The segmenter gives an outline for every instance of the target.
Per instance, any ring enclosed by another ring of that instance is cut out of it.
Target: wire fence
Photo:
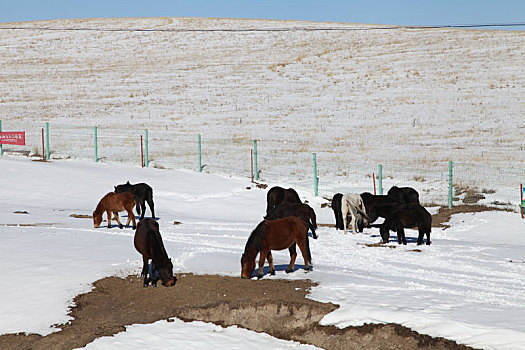
[[[2,145],[3,154],[20,154],[26,156],[39,157],[48,152],[51,159],[90,159],[94,161],[127,163],[139,166],[144,162],[142,153],[146,152],[150,167],[169,169],[187,169],[256,179],[267,184],[291,187],[330,199],[336,193],[356,193],[367,192],[385,194],[391,186],[410,186],[417,190],[424,205],[445,206],[449,204],[449,162],[423,163],[383,162],[379,164],[352,162],[351,155],[323,150],[318,152],[305,142],[266,139],[257,141],[256,148],[253,140],[245,138],[228,138],[215,135],[203,135],[199,143],[199,135],[179,132],[161,128],[149,130],[147,140],[145,129],[121,129],[117,123],[100,128],[70,124],[49,124],[49,150],[43,150],[42,133],[46,125],[29,124],[15,120],[2,125],[3,131],[23,130],[26,134],[26,146]],[[452,176],[453,191],[452,196],[453,205],[464,204],[481,204],[517,210],[521,203],[520,184],[525,183],[525,168],[499,167],[460,163],[453,163]],[[314,152],[317,156],[314,164]]]

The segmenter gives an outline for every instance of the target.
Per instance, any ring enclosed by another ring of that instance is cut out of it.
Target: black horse
[[[270,189],[267,194],[267,205],[266,214],[268,214],[274,209],[281,203],[285,202],[290,203],[302,203],[297,192],[293,188],[285,189],[279,186],[275,186]]]
[[[315,230],[317,229],[316,216],[315,211],[308,204],[300,203],[281,203],[273,210],[269,214],[264,217],[264,219],[269,220],[274,220],[278,219],[292,216],[297,217],[303,220],[311,231],[314,239],[318,239]]]
[[[426,233],[426,244],[431,245],[430,237],[432,220],[432,216],[425,208],[418,204],[411,203],[409,204],[402,204],[398,205],[393,209],[380,227],[380,232],[383,243],[388,243],[390,234],[389,231],[392,230],[397,232],[398,244],[407,244],[404,231],[404,228],[412,228],[417,226],[419,233],[417,243],[420,246],[423,242],[423,238]]]
[[[140,215],[140,221],[144,218],[146,207],[145,202],[147,202],[149,206],[153,219],[155,219],[153,196],[153,191],[151,187],[145,183],[132,184],[128,183],[115,186],[114,192],[117,193],[127,192],[131,193],[135,196],[136,208],[137,214]]]
[[[335,225],[336,229],[343,230],[344,230],[343,218],[342,216],[341,205],[341,201],[343,194],[341,193],[337,193],[332,197],[331,207],[334,212],[335,219],[336,223]]]
[[[368,192],[364,192],[360,194],[360,195],[364,203],[369,220],[369,224],[372,223],[380,217],[387,218],[392,210],[399,203],[387,195],[374,195]]]
[[[388,191],[387,195],[399,204],[412,203],[420,204],[419,200],[419,196],[418,192],[414,189],[410,187],[401,187],[393,186]]]

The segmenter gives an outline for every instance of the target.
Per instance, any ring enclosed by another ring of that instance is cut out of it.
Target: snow
[[[67,311],[76,295],[90,290],[92,282],[106,276],[140,273],[141,257],[132,247],[133,229],[104,228],[94,229],[92,220],[70,217],[72,213],[90,215],[100,198],[120,182],[147,182],[153,187],[156,212],[167,251],[172,258],[175,272],[210,273],[240,277],[240,257],[249,234],[265,213],[265,190],[256,188],[248,179],[187,171],[134,167],[129,165],[68,160],[38,162],[22,157],[0,157],[2,188],[0,202],[0,234],[3,238],[1,268],[7,275],[0,292],[0,333],[31,332],[45,335],[57,330],[53,325],[68,322]],[[319,240],[310,240],[314,269],[306,275],[301,269],[290,275],[278,269],[276,276],[264,276],[265,279],[311,279],[319,284],[308,297],[323,302],[332,302],[341,306],[320,322],[342,327],[370,322],[378,323],[395,322],[425,334],[444,337],[471,346],[487,349],[525,349],[525,223],[518,214],[509,212],[483,212],[453,215],[448,229],[433,229],[430,246],[416,246],[416,231],[407,230],[408,246],[397,246],[395,233],[388,244],[397,248],[365,246],[379,241],[378,229],[368,229],[362,234],[345,234],[332,228],[319,228]],[[203,347],[223,342],[238,348],[269,346],[273,348],[298,347],[296,343],[284,342],[257,333],[231,327],[224,329],[198,322],[189,323],[160,321],[151,325],[134,325],[116,336],[98,339],[86,348],[93,349],[129,348],[146,345],[158,349]],[[333,211],[320,207],[324,200],[299,190],[300,198],[308,200],[317,213],[319,223],[334,223]],[[287,252],[274,252],[275,266],[288,264]]]

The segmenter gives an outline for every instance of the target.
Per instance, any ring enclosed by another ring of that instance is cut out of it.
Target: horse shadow
[[[286,264],[281,264],[279,265],[274,265],[275,271],[285,271],[288,269],[288,265]],[[304,271],[305,266],[300,264],[295,264],[294,267],[294,269],[292,273],[297,271],[300,270]],[[270,268],[269,266],[265,266],[264,268],[263,266],[263,275],[265,275],[270,274]],[[309,270],[309,271],[313,271],[313,266],[310,265]],[[256,275],[256,270],[255,273]]]

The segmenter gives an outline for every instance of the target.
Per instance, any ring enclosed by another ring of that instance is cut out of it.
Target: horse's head
[[[162,267],[158,267],[158,270],[159,276],[162,282],[162,285],[167,287],[172,286],[175,284],[175,278],[173,274],[173,265],[170,258],[169,258],[169,262],[166,266]]]
[[[241,277],[244,279],[249,279],[251,276],[255,268],[255,258],[253,259],[249,259],[244,253],[241,258]]]
[[[93,211],[93,216],[94,228],[98,228],[100,225],[102,221],[102,215],[96,215],[95,211],[94,213]]]

